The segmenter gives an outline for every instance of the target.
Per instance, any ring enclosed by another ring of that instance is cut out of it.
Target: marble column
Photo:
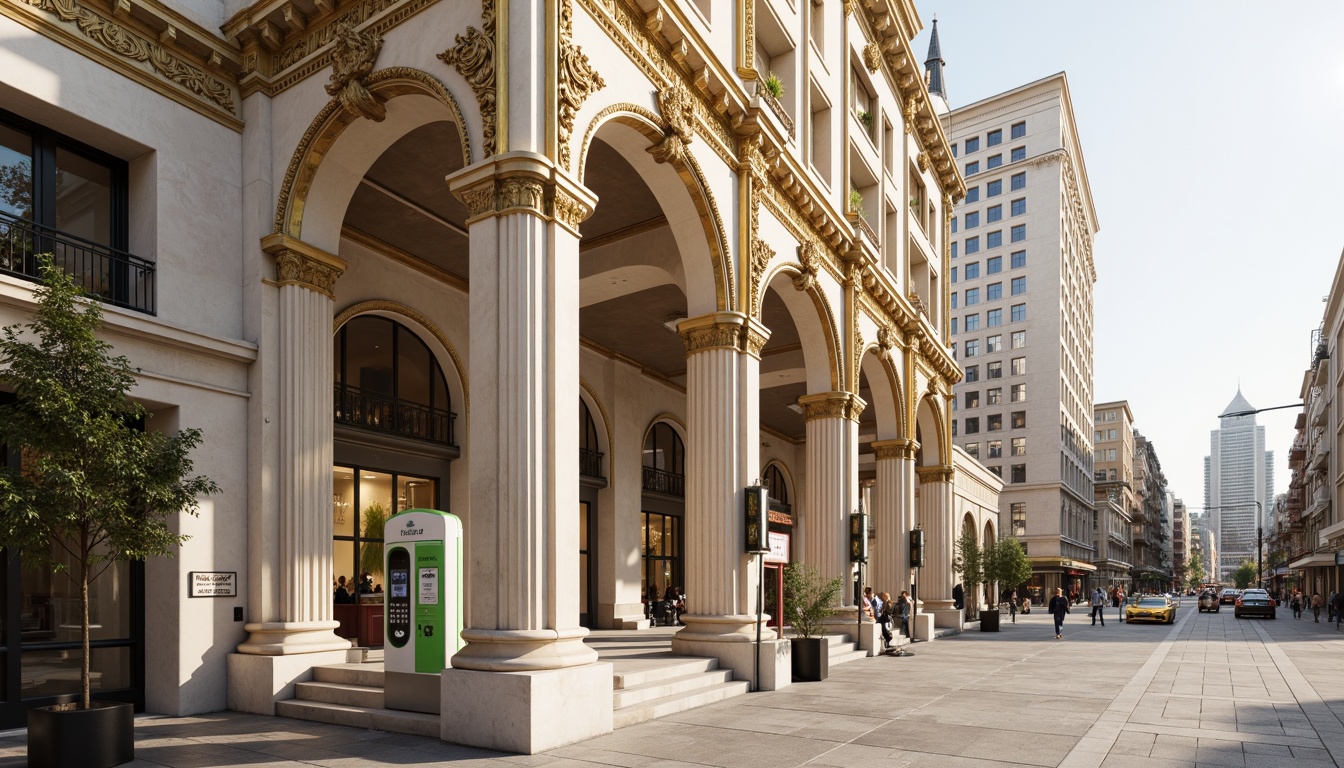
[[[279,503],[278,550],[278,616],[264,616],[262,621],[244,624],[249,636],[237,649],[242,654],[279,656],[349,649],[349,641],[335,636],[331,596],[333,523],[331,514],[333,447],[332,331],[334,283],[347,266],[342,259],[278,232],[262,239],[262,248],[275,258],[278,292],[279,366],[277,401],[272,417],[277,421],[279,466],[276,479]]]
[[[842,578],[844,584],[838,606],[847,609],[839,612],[837,618],[843,619],[846,612],[852,621],[855,612],[851,582],[851,566],[848,555],[849,515],[858,508],[858,418],[867,404],[858,396],[847,392],[827,392],[807,395],[798,399],[806,420],[805,470],[806,484],[799,523],[802,530],[801,561],[817,568],[823,579]]]
[[[952,498],[953,468],[949,466],[928,466],[915,469],[919,479],[919,497],[918,502],[919,522],[925,532],[925,565],[920,571],[919,598],[924,602],[924,610],[934,612],[938,626],[960,626],[961,612],[955,609],[952,597],[954,552],[956,533],[953,518]]]
[[[909,532],[913,529],[915,516],[914,497],[914,454],[918,444],[907,439],[876,441],[871,444],[875,452],[877,481],[874,489],[872,512],[877,538],[870,560],[871,575],[870,582],[876,591],[888,591],[895,597],[901,591],[910,589],[911,573],[909,550]]]

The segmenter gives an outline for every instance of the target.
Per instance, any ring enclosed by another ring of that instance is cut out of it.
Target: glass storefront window
[[[32,166],[33,144],[32,137],[28,134],[0,124],[0,211],[19,218],[30,220],[34,219],[32,187]]]
[[[82,654],[79,649],[69,650],[30,650],[23,652],[21,660],[21,683],[22,697],[26,699],[40,698],[61,695],[78,695],[81,691],[81,676]],[[95,692],[130,688],[132,684],[131,663],[131,648],[127,647],[95,648],[91,650],[91,691]]]
[[[65,566],[65,571],[55,572],[47,566],[23,567],[22,574],[20,617],[23,643],[50,642],[74,642],[80,640],[81,619],[79,575],[75,557],[62,546],[53,543],[52,556],[54,561]],[[90,640],[125,639],[131,637],[129,588],[130,582],[130,564],[124,561],[107,564],[106,570],[89,585]]]
[[[369,594],[383,586],[383,527],[387,518],[405,509],[420,508],[434,509],[438,504],[437,479],[345,466],[334,466],[333,471],[333,600],[341,575],[346,578],[348,595],[356,602],[361,594]]]
[[[113,177],[109,167],[59,147],[56,151],[56,229],[101,244],[110,245],[113,237],[112,217]]]

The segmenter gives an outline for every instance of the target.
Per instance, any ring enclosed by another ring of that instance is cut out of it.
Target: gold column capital
[[[676,328],[686,344],[688,357],[699,352],[716,349],[729,349],[749,355],[759,360],[761,351],[769,337],[769,331],[763,325],[744,314],[735,312],[718,312],[682,320]]]
[[[896,439],[875,441],[871,443],[874,450],[876,461],[890,459],[913,460],[919,448],[919,443],[913,439],[900,438]]]
[[[298,285],[322,294],[334,300],[334,284],[347,267],[345,260],[283,233],[273,233],[261,239],[262,249],[275,258],[277,270],[277,282],[279,286]]]
[[[955,476],[955,471],[953,467],[948,465],[933,465],[929,466],[916,467],[916,473],[922,483],[939,482],[944,482],[949,483],[953,481]]]
[[[535,153],[519,151],[494,156],[485,161],[448,177],[449,190],[468,208],[468,221],[515,212],[530,213],[544,219],[556,221],[578,237],[580,223],[595,211],[597,197],[544,156]]]
[[[803,409],[805,420],[810,422],[817,419],[836,418],[844,418],[857,422],[867,403],[856,394],[842,391],[804,395],[798,399],[798,403]]]

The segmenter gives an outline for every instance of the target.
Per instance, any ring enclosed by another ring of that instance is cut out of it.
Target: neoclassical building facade
[[[962,375],[948,348],[949,215],[964,186],[909,43],[922,25],[912,2],[517,0],[279,0],[215,2],[31,0],[0,5],[0,163],[29,174],[28,204],[9,194],[0,208],[0,234],[92,253],[114,278],[85,277],[108,304],[107,336],[136,365],[152,428],[203,427],[206,441],[195,460],[224,490],[177,524],[191,537],[178,556],[128,570],[124,645],[124,686],[150,711],[177,714],[232,708],[268,713],[313,666],[341,659],[349,646],[331,599],[336,581],[373,570],[365,553],[381,544],[383,516],[425,506],[456,513],[466,528],[466,643],[444,675],[445,739],[530,752],[611,729],[611,671],[583,641],[590,628],[646,627],[648,594],[680,586],[690,605],[673,650],[712,657],[765,688],[788,684],[787,655],[775,638],[781,565],[799,561],[848,579],[848,521],[866,484],[874,540],[866,581],[894,593],[916,584],[925,612],[952,626],[953,541],[964,524],[994,537],[997,484],[975,475],[976,513],[956,508],[950,393]],[[761,483],[771,490],[766,652],[756,645],[757,556],[745,553],[743,489]],[[0,266],[0,321],[23,322],[33,308],[30,277],[13,258]],[[236,573],[236,595],[194,599],[189,579],[197,572]],[[924,568],[911,569],[907,535],[918,526],[928,541]],[[573,715],[563,735],[544,721],[561,705]],[[503,711],[516,723],[507,734],[481,735]],[[9,646],[38,657],[46,646],[25,634]],[[29,608],[40,595],[26,587],[5,594]]]

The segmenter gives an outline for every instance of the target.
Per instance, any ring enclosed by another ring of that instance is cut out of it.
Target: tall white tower
[[[1239,390],[1220,416],[1220,428],[1211,431],[1211,453],[1205,459],[1205,503],[1210,529],[1216,538],[1218,549],[1217,568],[1209,567],[1224,582],[1244,560],[1256,561],[1256,528],[1263,524],[1261,517],[1271,506],[1274,492],[1272,470],[1273,452],[1265,450],[1265,428],[1257,425],[1254,410]]]

